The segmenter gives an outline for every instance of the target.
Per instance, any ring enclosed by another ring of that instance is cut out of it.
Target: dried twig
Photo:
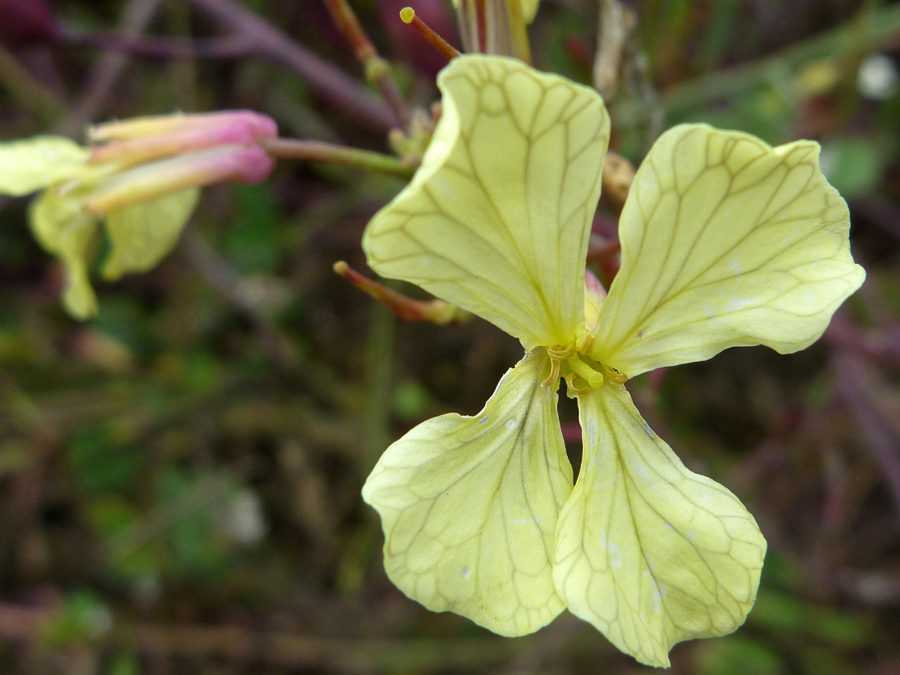
[[[71,113],[57,131],[65,135],[76,135],[87,123],[94,119],[107,100],[114,85],[124,70],[129,60],[127,55],[119,53],[106,53],[95,68],[90,77],[84,93],[78,102],[73,105]],[[121,34],[130,38],[136,37],[143,32],[157,11],[161,0],[132,0],[127,6],[123,16]]]
[[[362,85],[344,72],[307,50],[276,28],[252,12],[230,0],[190,0],[198,7],[252,42],[255,53],[293,70],[311,87],[336,106],[377,131],[386,132],[395,126],[394,115],[388,107],[372,97]]]
[[[409,124],[409,110],[405,100],[400,93],[388,63],[379,56],[373,44],[364,31],[351,7],[346,0],[323,0],[338,28],[352,46],[357,57],[365,69],[366,78],[377,87],[394,114],[398,127],[405,130]]]
[[[619,0],[600,0],[600,6],[597,49],[594,64],[593,72],[594,86],[605,100],[610,100],[616,95],[625,46],[630,30],[629,23],[626,19],[625,11]]]

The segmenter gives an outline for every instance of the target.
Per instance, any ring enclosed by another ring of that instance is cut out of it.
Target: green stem
[[[325,163],[350,166],[386,173],[409,179],[415,173],[413,168],[405,166],[400,159],[386,154],[322,142],[293,139],[278,138],[259,141],[260,145],[272,156],[278,159],[302,159]]]
[[[393,364],[395,325],[396,321],[393,313],[375,304],[372,309],[366,349],[367,363],[365,399],[363,415],[364,431],[366,439],[363,471],[367,473],[373,468],[378,458],[392,440],[390,428],[390,417],[393,383]]]
[[[893,38],[900,29],[900,6],[894,5],[888,7],[863,11],[847,24],[766,58],[730,69],[717,71],[671,88],[664,93],[662,102],[668,113],[701,106],[711,100],[733,97],[771,78],[773,73],[792,73],[808,62],[825,58],[869,52],[877,49]]]

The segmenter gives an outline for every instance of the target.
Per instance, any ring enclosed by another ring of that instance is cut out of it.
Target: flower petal
[[[76,319],[84,320],[97,314],[97,301],[88,276],[88,257],[98,224],[97,219],[83,212],[78,201],[61,196],[53,189],[48,189],[31,202],[29,213],[30,225],[35,238],[43,248],[60,259],[66,268],[67,282],[61,298],[66,311]]]
[[[142,272],[151,269],[174,248],[187,221],[195,209],[199,196],[199,189],[189,189],[108,213],[105,220],[112,246],[112,250],[103,268],[104,277],[111,280],[119,279],[125,273]]]
[[[765,344],[784,354],[806,348],[822,334],[836,308],[863,283],[866,272],[852,261],[849,244],[849,213],[845,202],[819,171],[819,145],[805,140],[773,148],[750,135],[715,130],[705,125],[680,125],[665,133],[654,145],[636,175],[621,218],[622,266],[603,305],[591,356],[632,376],[658,367],[708,359],[726,347]]]
[[[513,59],[482,56],[464,56],[453,60],[437,79],[444,96],[442,116],[423,161],[411,183],[369,223],[363,242],[371,267],[381,275],[413,282],[440,298],[478,314],[521,340],[526,349],[568,344],[583,321],[583,276],[590,225],[600,192],[601,171],[609,136],[609,120],[601,98],[592,90],[554,75],[542,74]]]
[[[363,487],[363,499],[379,512],[385,535],[384,556],[387,575],[403,592],[433,611],[454,611],[497,633],[509,636],[528,634],[549,623],[564,607],[554,588],[550,560],[558,512],[572,489],[572,471],[566,456],[556,410],[557,392],[540,385],[550,362],[542,350],[528,355],[504,376],[485,408],[474,418],[448,414],[423,422],[387,449]]]
[[[39,136],[27,139],[0,143],[0,194],[21,196],[59,182],[77,177],[84,169],[91,152],[67,138],[54,136]]]
[[[580,420],[584,431],[584,457],[578,481],[559,518],[553,575],[559,592],[571,612],[594,625],[621,650],[652,666],[669,666],[668,652],[675,643],[688,639],[724,635],[741,625],[755,600],[766,544],[753,517],[730,491],[710,479],[688,471],[664,441],[657,437],[639,414],[624,386],[607,384],[579,397]]]

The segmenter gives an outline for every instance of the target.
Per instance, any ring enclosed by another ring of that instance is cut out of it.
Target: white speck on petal
[[[480,419],[478,423],[481,424],[485,424],[488,422],[489,416],[486,415]]]
[[[516,419],[512,418],[508,420],[507,421],[505,425],[507,429],[513,429],[517,426],[518,422]]]
[[[654,433],[647,422],[645,420],[642,425],[642,427],[645,432],[648,436],[648,437],[652,439],[654,437]]]
[[[736,297],[730,297],[729,302],[724,311],[731,312],[740,311],[751,305],[755,302],[753,299],[748,299]]]
[[[616,543],[609,540],[608,537],[601,537],[598,543],[602,546],[601,547],[609,553],[609,562],[611,567],[617,568],[621,568],[623,563],[620,549]]]
[[[468,567],[464,567],[462,570],[462,576],[463,578],[467,578],[469,575],[469,571]]]
[[[743,271],[743,267],[740,261],[733,261],[729,263],[729,267],[734,274],[739,274]]]

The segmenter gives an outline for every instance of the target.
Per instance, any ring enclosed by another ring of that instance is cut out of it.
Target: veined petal
[[[154,267],[176,244],[185,224],[195,209],[199,196],[199,189],[189,189],[111,212],[104,218],[112,246],[110,255],[103,268],[103,276],[114,281],[126,273],[142,272]]]
[[[423,161],[411,183],[370,222],[362,242],[372,268],[382,275],[415,283],[440,298],[481,316],[521,340],[528,351],[538,346],[566,345],[584,320],[583,277],[589,229],[601,188],[601,173],[609,135],[609,120],[601,98],[592,90],[554,75],[542,74],[513,59],[482,56],[463,56],[453,60],[441,73],[437,82],[444,95],[442,116]]]
[[[560,594],[572,613],[596,626],[617,648],[652,666],[669,666],[668,652],[674,644],[687,639],[727,635],[743,623],[755,600],[766,544],[753,517],[731,492],[711,479],[690,472],[641,417],[623,385],[606,384],[578,397],[584,440],[583,464],[576,485],[559,518],[553,575]]]
[[[62,294],[62,302],[68,313],[77,319],[84,320],[97,314],[97,301],[88,276],[88,257],[98,224],[97,219],[83,212],[78,201],[61,196],[54,189],[48,189],[31,202],[29,213],[30,225],[35,238],[43,248],[60,259],[66,268],[67,282]]]
[[[38,136],[27,139],[0,143],[0,193],[15,196],[21,196],[65,180],[75,178],[84,171],[90,152],[68,138],[55,136]]]
[[[548,623],[564,609],[553,582],[550,560],[558,513],[572,489],[572,470],[567,459],[556,410],[557,392],[540,384],[550,364],[543,350],[526,356],[516,367],[507,372],[483,410],[472,418],[449,413],[422,423],[388,448],[363,486],[363,499],[379,512],[385,536],[384,555],[387,575],[403,592],[433,611],[454,611],[503,636],[527,635]]]
[[[862,284],[866,272],[852,261],[849,244],[849,213],[845,202],[823,176],[818,165],[819,144],[803,140],[773,148],[750,135],[715,130],[705,125],[680,125],[668,131],[655,143],[637,173],[619,223],[623,262],[602,309],[591,356],[632,376],[658,367],[707,359],[728,347],[764,344],[784,354],[803,349],[820,337],[837,307]]]

